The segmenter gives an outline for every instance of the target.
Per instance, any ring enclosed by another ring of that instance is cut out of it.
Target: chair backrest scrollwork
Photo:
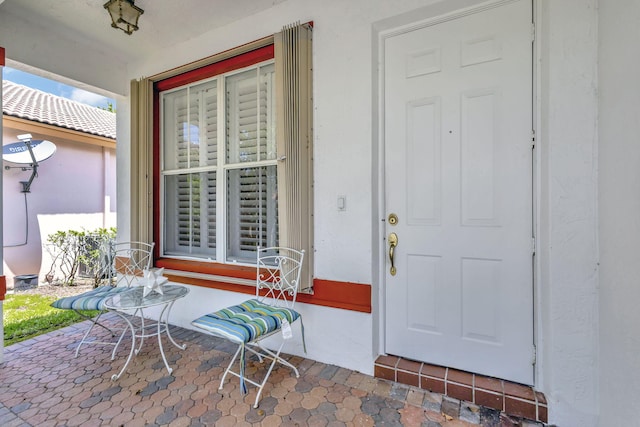
[[[152,265],[154,243],[149,243],[133,241],[132,242],[110,243],[105,252],[105,269],[107,270],[104,275],[107,279],[109,284],[116,286],[131,286],[144,275],[144,271],[149,269]]]
[[[304,257],[304,250],[300,251],[294,249],[281,247],[270,247],[268,248],[258,248],[257,257],[256,297],[262,302],[277,306],[292,308],[295,303],[300,283],[300,279]]]

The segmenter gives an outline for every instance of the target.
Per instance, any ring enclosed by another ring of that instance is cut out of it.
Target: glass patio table
[[[164,352],[161,337],[164,332],[174,346],[182,350],[186,348],[185,344],[179,345],[170,334],[168,320],[173,304],[179,299],[187,295],[189,291],[185,286],[165,283],[162,287],[162,294],[152,291],[145,296],[143,286],[135,287],[109,298],[105,302],[105,307],[125,321],[132,337],[131,349],[126,362],[118,374],[112,375],[112,380],[118,379],[126,369],[134,354],[138,355],[145,338],[157,336],[160,352],[167,369],[170,375],[173,370],[169,365]],[[145,319],[143,309],[158,306],[162,308],[157,320]],[[122,335],[112,353],[114,355],[123,337]],[[136,339],[140,340],[136,349]]]

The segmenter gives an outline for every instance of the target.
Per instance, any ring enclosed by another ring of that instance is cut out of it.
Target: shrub
[[[72,230],[58,232],[48,235],[46,249],[51,255],[53,261],[46,278],[53,280],[57,272],[62,274],[62,284],[73,286],[81,271],[93,280],[94,287],[98,286],[104,277],[108,276],[104,269],[110,267],[105,265],[104,256],[107,252],[111,242],[116,238],[116,228],[110,228],[101,228],[89,232]]]

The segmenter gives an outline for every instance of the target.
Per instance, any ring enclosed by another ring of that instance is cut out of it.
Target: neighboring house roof
[[[79,131],[109,138],[116,139],[116,114],[111,112],[54,95],[5,80],[3,84],[3,114]]]

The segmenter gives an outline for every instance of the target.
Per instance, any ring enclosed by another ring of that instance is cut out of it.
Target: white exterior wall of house
[[[32,171],[24,171],[20,168],[4,169],[3,195],[4,267],[8,288],[13,288],[15,276],[23,274],[38,274],[40,281],[44,281],[51,265],[51,258],[43,247],[48,235],[61,231],[75,230],[79,231],[116,226],[115,149],[97,146],[34,134],[34,139],[49,139],[57,146],[56,153],[50,158],[39,163],[38,174],[31,184],[30,192],[26,194],[28,212],[25,211],[25,198],[20,181],[28,181]],[[4,128],[3,140],[7,143],[18,141],[17,136],[22,130]],[[3,166],[20,166],[3,161]]]
[[[636,308],[638,265],[636,250],[640,186],[636,167],[640,146],[632,140],[639,133],[637,78],[640,59],[629,51],[637,42],[640,6],[630,0],[603,3],[596,0],[570,0],[555,2],[535,1],[537,19],[536,86],[536,204],[537,258],[535,283],[537,356],[536,388],[544,392],[549,402],[549,421],[560,426],[624,425],[623,420],[635,419],[633,398],[640,385],[638,357],[640,341],[634,331],[640,316]],[[321,279],[372,284],[372,315],[301,304],[307,333],[308,357],[371,374],[380,346],[381,283],[378,277],[376,223],[379,195],[376,129],[375,32],[379,24],[397,16],[400,24],[410,15],[416,17],[428,15],[434,0],[367,0],[337,1],[290,0],[276,3],[273,8],[172,47],[168,46],[147,61],[114,68],[127,79],[151,75],[280,31],[282,26],[295,21],[314,21],[315,250],[315,276]],[[8,57],[126,96],[128,84],[111,76],[95,75],[80,54],[57,60],[58,49],[74,50],[73,40],[64,40],[51,50],[7,52]],[[244,295],[193,287],[188,298],[178,303],[174,311],[176,323],[186,327],[195,315],[244,299]],[[127,219],[129,188],[127,160],[129,151],[129,108],[118,102],[118,218]],[[480,3],[474,0],[445,0],[437,5],[443,10]],[[339,194],[347,196],[347,211],[338,213],[335,200]],[[127,236],[128,224],[120,222],[120,236]],[[299,345],[286,350],[302,355]]]
[[[597,2],[591,1],[545,2],[539,5],[538,36],[540,61],[538,83],[539,108],[537,148],[538,167],[538,276],[536,286],[538,309],[538,378],[550,404],[550,421],[562,426],[597,426],[599,382],[596,368],[598,364],[598,270],[597,221]]]
[[[640,311],[637,306],[640,299],[640,252],[637,245],[640,240],[640,162],[640,81],[638,77],[640,58],[637,53],[637,42],[640,38],[640,4],[636,1],[626,0],[614,2],[601,1],[599,7],[599,108],[599,229],[600,251],[599,306],[600,313],[599,370],[600,376],[600,417],[602,425],[629,425],[629,420],[637,420],[637,407],[632,400],[640,388]]]

